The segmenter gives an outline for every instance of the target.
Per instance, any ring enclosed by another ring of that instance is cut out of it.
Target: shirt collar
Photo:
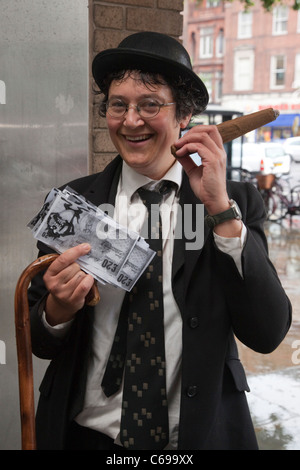
[[[120,182],[120,188],[121,192],[129,198],[133,197],[132,196],[140,187],[150,183],[157,183],[160,181],[165,180],[175,182],[179,190],[182,182],[182,172],[183,170],[181,164],[176,160],[175,162],[161,180],[153,180],[137,172],[132,168],[124,161],[123,161],[121,177]]]

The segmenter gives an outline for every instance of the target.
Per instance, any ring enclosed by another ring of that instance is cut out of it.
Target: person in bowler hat
[[[122,452],[133,450],[254,450],[258,447],[246,397],[249,389],[235,339],[257,352],[270,353],[283,341],[291,323],[291,306],[269,257],[264,229],[265,209],[261,198],[254,185],[226,180],[226,155],[218,128],[213,125],[198,125],[183,133],[192,117],[205,111],[209,98],[204,82],[193,71],[189,55],[180,42],[164,34],[152,32],[140,32],[128,36],[115,48],[102,51],[93,59],[92,72],[101,96],[99,111],[106,119],[110,137],[118,153],[102,172],[88,175],[67,184],[99,207],[106,203],[113,204],[115,221],[139,232],[148,213],[139,189],[159,193],[167,210],[161,211],[162,248],[153,259],[161,259],[162,273],[156,280],[148,269],[146,276],[138,280],[133,291],[128,296],[124,289],[99,283],[100,302],[95,306],[89,306],[84,302],[95,280],[80,269],[77,260],[89,252],[91,246],[82,244],[67,250],[54,261],[44,274],[35,278],[29,290],[33,354],[50,361],[41,385],[36,417],[37,449],[92,450],[111,450]],[[135,331],[130,315],[134,302],[133,317],[137,323],[147,322],[147,331],[134,340],[145,345],[154,373],[150,373],[142,357],[129,342]],[[121,374],[113,387],[108,371],[114,342],[125,344],[125,356],[116,367]],[[47,246],[38,242],[39,256],[51,252]],[[116,335],[121,318],[126,327],[122,334]],[[189,156],[195,153],[201,156],[200,166]],[[162,352],[150,353],[159,342]],[[127,383],[127,368],[134,379]],[[134,373],[140,374],[135,383]],[[144,210],[136,211],[138,204]]]

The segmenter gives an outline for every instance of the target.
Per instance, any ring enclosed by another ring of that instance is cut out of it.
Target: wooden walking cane
[[[27,294],[28,286],[35,275],[44,270],[57,258],[58,254],[50,254],[39,258],[30,264],[22,273],[17,283],[15,293],[15,322],[18,363],[19,385],[22,444],[22,450],[36,450],[35,419],[34,392],[32,359],[29,310]],[[276,119],[279,113],[271,108],[234,119],[222,123],[217,126],[222,137],[224,143],[234,139],[268,123]],[[100,299],[95,285],[85,302],[89,305],[95,305]],[[172,150],[177,156],[175,146]]]
[[[19,393],[21,426],[22,450],[36,450],[35,418],[34,391],[31,339],[30,328],[30,319],[27,292],[31,280],[41,271],[45,270],[59,255],[57,254],[48,254],[37,259],[30,264],[22,273],[17,283],[15,291],[15,324],[18,364],[19,386]],[[100,299],[98,291],[95,284],[85,300],[88,305],[96,305]]]

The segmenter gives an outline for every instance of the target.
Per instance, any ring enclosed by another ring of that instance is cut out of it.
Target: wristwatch
[[[242,219],[242,215],[240,209],[238,205],[235,201],[231,199],[229,202],[231,207],[227,210],[218,214],[214,215],[207,215],[205,216],[205,220],[209,228],[213,228],[217,225],[222,223],[233,219],[240,220]]]

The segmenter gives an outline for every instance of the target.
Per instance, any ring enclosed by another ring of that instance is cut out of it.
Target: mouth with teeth
[[[127,141],[135,143],[136,142],[143,142],[149,140],[151,137],[151,135],[142,135],[138,136],[125,136],[125,138]]]

